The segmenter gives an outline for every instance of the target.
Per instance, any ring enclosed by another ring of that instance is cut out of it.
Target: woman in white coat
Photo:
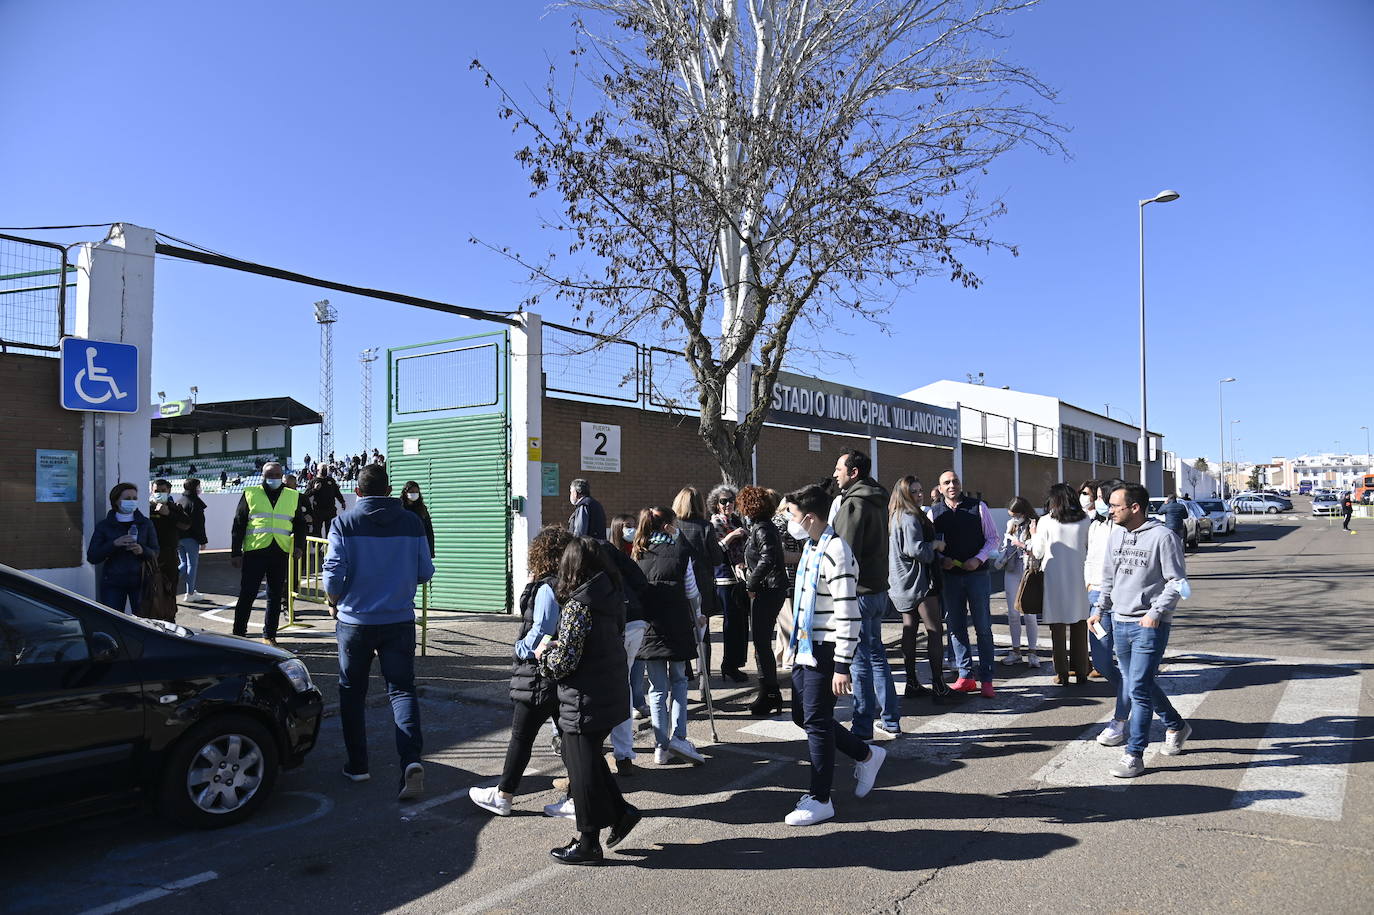
[[[1077,492],[1067,484],[1059,483],[1050,488],[1046,514],[1039,519],[1032,535],[1031,549],[1044,571],[1044,607],[1041,621],[1050,625],[1056,681],[1061,686],[1068,685],[1070,672],[1075,672],[1080,685],[1087,684],[1089,667],[1087,620],[1090,610],[1084,579],[1084,567],[1088,546],[1090,520],[1080,506]]]

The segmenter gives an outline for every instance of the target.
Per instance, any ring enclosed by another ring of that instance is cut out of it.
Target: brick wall
[[[1056,459],[1040,456],[1029,456],[1022,453],[1020,467],[1020,495],[1026,498],[1034,505],[1038,507],[1042,505],[1050,487],[1058,480],[1058,464]]]
[[[0,358],[0,391],[4,391],[6,403],[5,433],[0,438],[0,460],[10,471],[0,477],[0,544],[0,562],[21,569],[69,568],[81,565],[84,551],[81,502],[35,503],[36,449],[83,451],[82,414],[62,409],[59,405],[59,360],[52,358],[4,353]]]

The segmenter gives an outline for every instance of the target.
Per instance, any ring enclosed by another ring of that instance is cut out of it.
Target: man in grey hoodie
[[[1166,649],[1173,611],[1181,597],[1186,577],[1181,541],[1167,526],[1148,518],[1149,492],[1140,484],[1129,484],[1112,492],[1109,503],[1110,518],[1117,525],[1108,540],[1099,597],[1090,620],[1095,623],[1110,611],[1113,628],[1113,640],[1123,678],[1132,703],[1125,754],[1110,773],[1117,778],[1133,778],[1144,772],[1143,755],[1149,741],[1149,732],[1153,714],[1158,714],[1167,728],[1162,754],[1170,756],[1179,755],[1192,731],[1154,680]]]

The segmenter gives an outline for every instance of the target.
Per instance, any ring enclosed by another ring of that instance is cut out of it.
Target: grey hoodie
[[[1146,616],[1158,621],[1168,621],[1180,598],[1181,583],[1186,578],[1182,542],[1174,532],[1158,521],[1151,519],[1133,531],[1114,525],[1109,537],[1104,559],[1100,596],[1094,612],[1104,613],[1109,610],[1114,618],[1137,621]]]

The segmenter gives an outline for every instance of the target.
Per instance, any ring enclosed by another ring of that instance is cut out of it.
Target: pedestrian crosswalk
[[[1232,722],[1226,738],[1199,728],[1187,750],[1191,765],[1204,770],[1241,770],[1231,807],[1301,818],[1334,821],[1342,820],[1361,697],[1363,663],[1325,659],[1191,654],[1172,658],[1161,669],[1159,684],[1185,719],[1218,719]],[[1033,741],[1033,726],[1043,727],[1042,714],[1064,715],[1055,702],[1072,694],[1053,684],[1052,675],[1025,675],[999,683],[997,699],[968,698],[950,710],[904,721],[910,732],[884,745],[891,756],[947,766],[977,753],[981,744]],[[1141,781],[1114,778],[1107,772],[1121,750],[1101,747],[1095,739],[1112,716],[1111,702],[1098,702],[1100,714],[1050,756],[1034,755],[1036,766],[1026,777],[1043,785],[1127,792]],[[796,741],[802,732],[783,716],[746,725],[740,732],[763,740]],[[1148,772],[1163,743],[1163,724],[1155,719],[1145,761]],[[1225,755],[1223,762],[1204,763],[1210,748]],[[837,709],[836,717],[843,721],[850,715],[846,704]],[[1256,744],[1254,735],[1262,724],[1264,732]],[[1235,766],[1237,754],[1247,762]]]

